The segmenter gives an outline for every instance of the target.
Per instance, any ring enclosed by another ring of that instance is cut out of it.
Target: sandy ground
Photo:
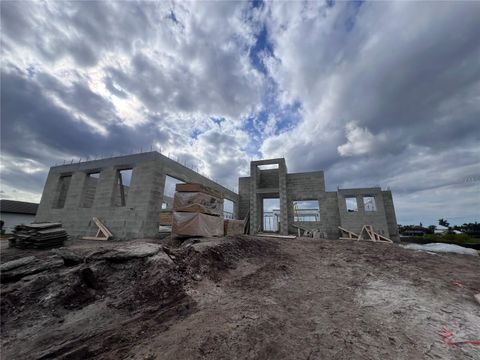
[[[472,296],[480,291],[480,261],[478,257],[453,254],[428,254],[379,243],[301,239],[264,239],[244,236],[236,238],[208,240],[188,246],[163,248],[156,255],[119,261],[101,257],[102,245],[71,242],[68,246],[83,257],[99,252],[79,264],[60,267],[2,284],[2,359],[79,359],[88,358],[111,359],[480,359],[480,346],[467,344],[450,347],[440,335],[446,326],[454,334],[451,341],[480,340],[480,306]],[[19,257],[18,250],[3,249],[2,262]],[[135,246],[141,246],[148,240],[135,240]],[[43,252],[41,257],[51,256],[51,252]],[[111,242],[107,247],[120,246]],[[39,255],[35,251],[25,255]]]

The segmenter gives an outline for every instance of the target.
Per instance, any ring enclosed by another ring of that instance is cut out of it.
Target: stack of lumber
[[[9,239],[9,246],[24,249],[46,249],[63,246],[65,240],[67,240],[68,236],[61,223],[41,223],[37,224],[32,224],[26,225],[22,224],[16,226],[13,232],[13,237]]]
[[[223,194],[216,190],[200,184],[190,183],[184,184],[177,184],[173,202],[172,225],[172,233],[177,236],[187,237],[190,236],[201,236],[205,237],[216,236],[223,236],[224,232],[223,213]]]

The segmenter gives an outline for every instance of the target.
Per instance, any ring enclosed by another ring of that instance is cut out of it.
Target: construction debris
[[[382,235],[375,232],[372,225],[364,225],[361,230],[359,235],[353,232],[343,228],[339,226],[338,228],[342,233],[340,239],[355,240],[367,240],[375,242],[380,242],[393,243],[392,240]]]
[[[9,238],[9,247],[15,247],[23,249],[48,249],[63,246],[65,240],[67,240],[68,236],[61,223],[40,223],[42,224],[17,225],[13,232],[13,237]]]
[[[224,232],[223,207],[223,194],[200,184],[177,184],[173,205],[172,233],[178,236],[223,236]]]
[[[110,231],[98,218],[94,217],[93,216],[93,220],[96,225],[97,225],[98,229],[97,233],[94,237],[88,236],[83,237],[82,239],[87,240],[107,240],[112,239],[113,235]]]

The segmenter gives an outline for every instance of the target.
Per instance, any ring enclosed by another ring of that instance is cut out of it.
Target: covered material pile
[[[190,184],[177,184],[173,204],[172,233],[178,236],[223,236],[224,231],[223,216],[223,194],[220,192],[200,184],[188,183]]]
[[[63,246],[65,240],[67,240],[68,236],[61,223],[40,223],[38,224],[32,224],[26,225],[22,224],[16,226],[13,232],[13,237],[9,239],[9,247],[15,247],[23,249],[46,249]]]

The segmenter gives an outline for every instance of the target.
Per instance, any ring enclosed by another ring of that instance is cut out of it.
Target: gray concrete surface
[[[263,219],[263,198],[280,198],[279,234],[297,234],[296,225],[313,230],[318,230],[322,237],[336,240],[339,236],[339,226],[354,232],[359,233],[364,225],[372,225],[375,231],[388,237],[395,241],[399,241],[398,231],[392,195],[390,191],[384,191],[379,187],[370,188],[342,189],[332,192],[325,191],[325,180],[323,171],[300,173],[288,173],[284,158],[251,162],[251,172],[250,177],[239,177],[239,218],[244,219],[250,211],[250,233],[254,234],[264,230]],[[295,221],[294,202],[312,200],[318,201],[320,214],[320,221]],[[358,211],[354,212],[347,211],[346,199],[350,197],[356,198]],[[375,211],[367,211],[364,206],[364,197],[374,197]],[[279,168],[262,170],[259,166],[276,164]]]
[[[144,153],[52,167],[48,175],[35,221],[40,222],[61,222],[69,234],[74,237],[95,235],[97,227],[92,220],[93,216],[100,218],[113,234],[116,239],[123,239],[145,237],[152,237],[158,235],[159,217],[164,195],[165,179],[167,175],[185,182],[200,183],[220,191],[234,203],[234,216],[238,211],[238,194],[157,152]],[[119,184],[119,170],[132,169],[131,183],[123,186],[125,205],[121,201],[121,188]],[[87,175],[100,172],[99,179],[94,179]]]
[[[250,212],[250,233],[254,234],[263,230],[263,199],[279,198],[279,217],[279,234],[298,233],[294,225],[318,231],[323,238],[339,238],[338,225],[358,233],[364,225],[372,225],[376,231],[395,240],[399,239],[392,193],[378,188],[340,189],[335,192],[326,192],[324,171],[288,174],[284,158],[252,161],[250,177],[239,178],[239,195],[157,152],[144,153],[52,167],[47,178],[35,222],[61,222],[71,237],[94,236],[97,229],[91,218],[99,217],[117,239],[152,237],[158,234],[159,216],[163,202],[170,202],[164,195],[166,175],[185,182],[200,183],[220,191],[234,204],[234,218],[244,219]],[[318,201],[320,216],[319,221],[295,221],[293,203],[307,200]],[[347,211],[345,199],[350,197],[357,199],[358,211],[352,212]],[[366,211],[363,200],[366,196],[374,198],[376,211]],[[122,186],[119,180],[119,171],[132,169],[131,181],[122,178]]]

